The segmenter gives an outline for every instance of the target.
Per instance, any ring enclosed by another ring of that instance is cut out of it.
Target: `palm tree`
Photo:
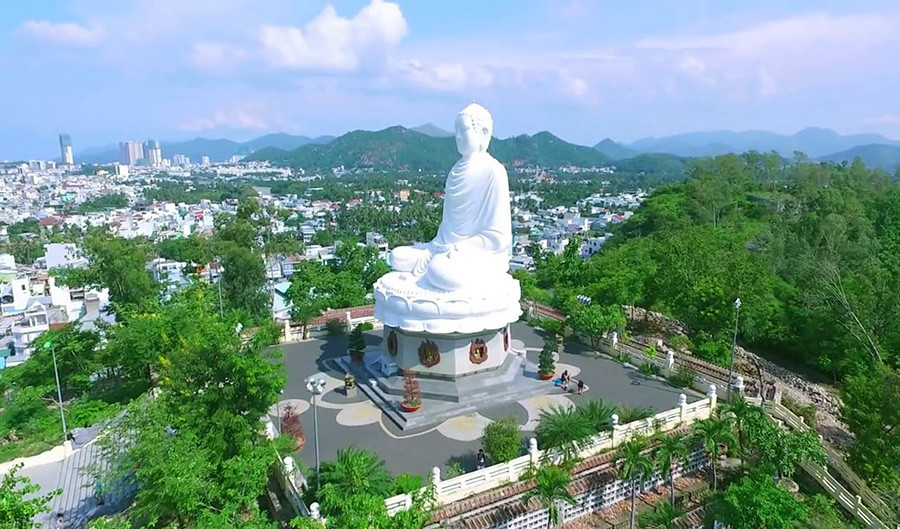
[[[587,444],[591,436],[595,433],[592,423],[575,409],[557,405],[542,410],[539,417],[539,423],[535,431],[536,436],[539,446],[545,450],[554,448],[558,449],[566,463],[572,463],[577,457],[579,450]]]
[[[327,486],[331,492],[339,496],[346,497],[358,494],[369,494],[382,497],[387,495],[391,482],[391,478],[386,468],[385,462],[374,453],[364,449],[358,449],[352,446],[347,448],[338,450],[336,461],[322,464],[320,479],[323,490]],[[316,496],[321,496],[321,489]]]
[[[619,447],[615,463],[619,466],[618,476],[624,481],[631,481],[631,503],[630,528],[634,529],[636,512],[635,508],[637,488],[644,478],[653,472],[653,464],[650,458],[644,452],[647,446],[647,442],[645,438],[638,436],[624,443]]]
[[[745,440],[745,434],[748,428],[752,428],[754,424],[758,424],[759,419],[765,420],[762,414],[762,410],[758,407],[748,402],[742,395],[738,394],[732,402],[725,403],[718,409],[720,417],[730,418],[733,422],[737,432],[738,452],[741,465],[744,466]]]
[[[670,500],[673,508],[675,505],[675,498],[674,471],[678,462],[688,463],[689,449],[687,444],[683,438],[672,435],[663,435],[658,436],[659,444],[654,454],[654,461],[659,468],[664,478],[669,479],[670,491]]]
[[[590,422],[596,432],[606,431],[612,429],[611,417],[617,409],[613,406],[599,399],[597,400],[591,400],[577,406],[577,412]]]
[[[576,505],[576,500],[568,490],[568,487],[571,483],[571,475],[563,468],[553,465],[547,465],[539,468],[536,473],[535,478],[536,486],[525,494],[524,498],[526,502],[532,498],[538,498],[542,507],[548,510],[548,529],[559,523],[559,513],[558,502],[563,501],[572,505]]]
[[[655,529],[675,529],[679,526],[676,524],[676,519],[683,515],[684,511],[667,503],[662,503],[653,511],[642,515],[639,520],[641,527],[652,527]]]
[[[717,462],[721,454],[721,447],[736,443],[736,439],[731,429],[730,421],[717,417],[710,418],[698,421],[693,425],[695,438],[699,441],[710,458],[713,477],[713,490],[717,490]]]
[[[619,417],[619,424],[627,424],[639,420],[646,419],[654,415],[654,409],[647,407],[637,407],[621,406],[616,410]]]

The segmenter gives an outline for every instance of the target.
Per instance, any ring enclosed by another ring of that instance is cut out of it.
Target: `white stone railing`
[[[688,405],[685,394],[679,396],[677,407],[657,414],[649,418],[622,425],[615,424],[618,419],[614,416],[614,429],[594,435],[579,452],[579,457],[585,459],[616,447],[636,436],[668,431],[704,419],[709,418],[717,402],[716,385],[710,385],[706,398]],[[478,471],[468,473],[446,480],[440,479],[440,468],[436,467],[432,470],[431,480],[438,504],[448,504],[515,481],[519,480],[532,464],[536,464],[545,456],[552,460],[559,458],[558,451],[544,451],[538,450],[536,439],[530,439],[528,454],[504,463],[497,464]],[[412,494],[401,494],[384,500],[389,515],[408,508],[412,503]]]

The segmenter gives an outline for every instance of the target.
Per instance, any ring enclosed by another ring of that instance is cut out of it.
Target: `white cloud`
[[[192,132],[213,129],[256,130],[263,130],[269,128],[269,123],[254,105],[245,104],[234,107],[220,108],[213,111],[212,115],[205,117],[200,117],[192,119],[179,125],[180,130]]]
[[[776,93],[778,88],[775,80],[769,71],[764,65],[760,65],[758,69],[759,91],[759,97],[767,97]]]
[[[565,95],[573,97],[579,100],[585,100],[589,95],[590,87],[587,81],[582,77],[573,75],[566,69],[561,69],[559,73],[560,91]]]
[[[247,51],[240,47],[227,44],[211,42],[198,42],[193,45],[191,55],[191,59],[194,65],[205,70],[226,70],[237,65],[241,60],[245,59],[248,55]]]
[[[864,123],[868,124],[891,125],[900,125],[900,116],[894,114],[888,113],[883,113],[883,114],[865,119]]]
[[[461,63],[450,63],[446,62],[438,63],[432,66],[423,66],[419,61],[412,60],[401,63],[400,68],[407,81],[422,88],[440,92],[458,92],[475,89],[482,89],[491,86],[494,81],[492,73],[487,68],[467,66]]]
[[[104,39],[105,33],[103,27],[96,23],[86,26],[71,22],[55,23],[45,20],[28,20],[19,27],[19,33],[29,38],[54,44],[69,46],[94,46]]]
[[[408,31],[408,25],[398,4],[379,0],[373,0],[351,19],[340,17],[332,5],[327,5],[319,15],[304,27],[265,25],[258,30],[263,53],[269,64],[275,67],[293,69],[316,69],[346,71],[356,70],[368,62],[383,62],[398,45]]]

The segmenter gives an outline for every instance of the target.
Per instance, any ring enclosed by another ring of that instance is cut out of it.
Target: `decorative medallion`
[[[471,342],[470,347],[470,352],[469,356],[470,360],[473,364],[480,364],[486,360],[488,352],[487,344],[482,339],[476,339]]]
[[[432,367],[440,362],[440,353],[437,345],[432,340],[425,340],[420,345],[418,349],[419,360],[422,365],[429,368]]]
[[[398,339],[395,331],[393,329],[389,335],[387,341],[387,346],[389,354],[393,357],[397,355],[398,349]]]
[[[502,333],[503,337],[503,341],[504,351],[508,353],[509,347],[509,327],[505,327],[507,328],[504,328]]]

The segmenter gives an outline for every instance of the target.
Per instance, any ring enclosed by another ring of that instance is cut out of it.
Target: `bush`
[[[696,354],[700,357],[721,366],[727,367],[730,359],[731,351],[731,341],[721,337],[714,337],[702,332],[697,341]]]
[[[446,479],[451,479],[457,477],[466,473],[466,471],[462,464],[459,460],[453,460],[448,466],[446,472]]]
[[[696,376],[691,370],[683,367],[678,367],[668,378],[669,382],[676,387],[683,388],[688,388],[693,386]]]
[[[660,375],[660,367],[653,363],[643,363],[639,368],[639,371],[644,374],[650,376]]]
[[[363,332],[368,331],[370,331],[374,329],[374,324],[370,322],[363,322],[358,325]]]
[[[814,404],[803,405],[786,395],[782,397],[781,403],[790,411],[796,415],[803,418],[805,423],[811,428],[815,429],[817,423],[816,414],[816,408]]]
[[[514,416],[509,416],[491,423],[484,429],[484,433],[482,439],[482,444],[486,453],[489,455],[493,463],[504,463],[516,458],[521,454],[522,450],[521,430]]]
[[[330,320],[326,322],[325,327],[327,334],[332,335],[339,335],[345,333],[345,327],[344,323],[339,320]]]
[[[688,350],[693,350],[694,346],[690,339],[684,335],[676,335],[667,340],[667,341],[673,348],[681,351]]]
[[[423,486],[423,479],[421,476],[404,473],[395,477],[390,489],[390,494],[396,495],[409,493],[420,490]]]
[[[544,344],[544,346],[539,354],[539,373],[554,373],[556,367],[553,355],[557,350],[557,345],[555,339],[551,338],[546,338]]]

